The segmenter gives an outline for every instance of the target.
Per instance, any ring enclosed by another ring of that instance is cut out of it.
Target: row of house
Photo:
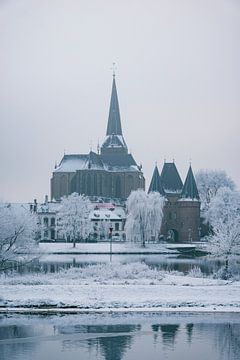
[[[110,228],[112,230],[111,234],[113,241],[125,241],[125,236],[124,227],[126,219],[126,215],[123,207],[121,206],[110,203],[104,203],[98,202],[93,204],[93,208],[90,213],[89,217],[91,224],[91,230],[89,238],[90,241],[105,241],[109,239]],[[58,212],[61,207],[61,201],[48,201],[48,197],[46,195],[44,203],[39,203],[35,200],[30,205],[30,210],[38,215],[40,227],[40,241],[66,241],[61,233],[58,229],[57,224]]]

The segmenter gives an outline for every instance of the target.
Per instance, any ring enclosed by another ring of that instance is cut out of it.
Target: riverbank
[[[144,247],[142,247],[138,244],[127,243],[123,242],[113,242],[110,249],[110,242],[103,242],[99,243],[77,243],[75,248],[72,243],[39,243],[39,252],[42,254],[49,254],[62,255],[71,254],[75,255],[94,254],[109,254],[111,250],[112,254],[174,254],[178,254],[182,251],[188,252],[186,251],[202,250],[206,243],[198,243],[194,244],[192,243],[174,244],[168,243],[148,244]]]
[[[63,313],[85,312],[154,311],[161,312],[165,311],[240,312],[240,281],[227,281],[210,278],[193,272],[186,275],[174,272],[165,272],[150,268],[146,265],[138,262],[129,264],[109,264],[93,265],[82,268],[74,268],[52,274],[33,274],[0,276],[0,312],[44,312]]]

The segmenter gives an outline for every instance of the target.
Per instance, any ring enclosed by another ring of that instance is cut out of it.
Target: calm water
[[[198,266],[204,274],[208,275],[217,271],[223,264],[223,262],[216,260],[211,260],[207,257],[188,257],[172,255],[113,255],[111,261],[118,263],[142,262],[153,268],[158,268],[159,270],[178,271],[185,273]],[[109,263],[110,259],[109,255],[46,255],[39,258],[41,259],[24,267],[20,266],[13,269],[21,273],[32,272],[56,272],[62,269],[67,269],[73,267],[84,267],[91,264]],[[237,261],[239,264],[239,259]]]
[[[45,360],[49,359],[54,360],[92,359],[101,360],[155,360],[166,359],[171,360],[188,359],[201,360],[205,359],[218,360],[239,360],[240,348],[240,316],[228,314],[204,314],[180,315],[176,314],[158,315],[115,315],[67,315],[60,317],[21,316],[5,317],[0,318],[0,360]]]

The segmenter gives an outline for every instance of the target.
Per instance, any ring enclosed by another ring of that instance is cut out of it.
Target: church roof
[[[117,91],[116,87],[115,76],[113,76],[112,90],[111,97],[109,113],[107,129],[107,131],[106,135],[114,135],[112,134],[118,135],[122,135],[122,131],[121,124],[119,107]]]
[[[181,197],[184,199],[200,200],[199,195],[196,183],[192,170],[191,165],[190,166],[187,175],[182,191]]]
[[[104,154],[98,154],[92,151],[88,154],[73,154],[65,155],[59,165],[54,171],[55,173],[68,172],[75,172],[79,170],[101,170],[117,172],[126,171],[140,171],[132,155],[127,153],[111,154],[112,153]]]
[[[163,195],[164,197],[165,193],[162,183],[160,175],[158,169],[156,164],[153,174],[149,188],[148,193],[153,192],[158,192],[162,195]]]
[[[177,169],[174,162],[170,163],[164,163],[164,165],[161,174],[161,178],[163,186],[164,189],[166,193],[180,193],[182,190],[183,184]]]

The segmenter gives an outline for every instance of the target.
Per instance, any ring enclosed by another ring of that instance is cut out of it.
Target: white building
[[[93,203],[93,210],[91,211],[89,216],[92,224],[92,230],[88,241],[108,241],[111,232],[112,240],[115,241],[125,241],[125,234],[124,229],[126,218],[126,214],[123,207],[109,203]],[[57,223],[57,214],[61,206],[61,202],[48,201],[47,195],[44,203],[38,204],[36,200],[30,206],[30,210],[36,212],[39,217],[39,222],[41,226],[40,235],[40,241],[61,241],[66,240],[60,237],[56,227]]]

